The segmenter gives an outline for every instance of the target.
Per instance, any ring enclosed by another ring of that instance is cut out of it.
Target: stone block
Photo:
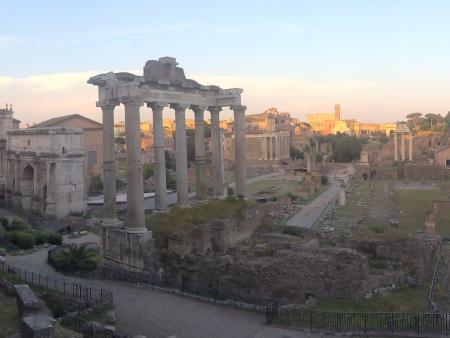
[[[129,229],[122,227],[102,227],[101,234],[101,248],[102,254],[106,261],[109,261],[120,264],[133,269],[142,270],[146,268],[145,259],[146,252],[147,252],[153,247],[152,233],[144,228],[143,230],[135,233],[135,229]]]
[[[42,313],[43,314],[51,314],[47,306],[44,301],[35,295],[28,285],[13,285],[17,296],[17,304],[19,311],[21,317],[25,317],[31,315]]]
[[[53,318],[46,314],[39,314],[27,316],[22,318],[21,331],[21,338],[50,338],[54,337],[54,328],[57,322]]]

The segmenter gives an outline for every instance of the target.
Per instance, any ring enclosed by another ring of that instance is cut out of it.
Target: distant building
[[[436,146],[435,155],[435,163],[439,166],[448,169],[450,169],[450,146]]]
[[[276,123],[277,115],[275,112],[276,108],[272,108],[262,113],[249,115],[246,115],[246,148],[247,160],[250,165],[266,165],[277,164],[282,160],[286,160],[290,158],[290,131],[276,131]],[[233,124],[229,122],[227,133],[225,134],[224,149],[224,160],[234,162],[234,141]],[[281,124],[281,120],[278,122]]]
[[[102,124],[98,122],[78,114],[73,114],[71,115],[61,116],[44,121],[29,128],[30,129],[54,127],[69,128],[80,128],[83,132],[84,166],[85,187],[89,190],[92,178],[94,176],[98,175],[103,176],[103,129]]]
[[[328,135],[332,133],[334,128],[337,121],[340,121],[340,104],[335,104],[335,113],[323,113],[311,114],[307,115],[307,122],[311,125],[313,130],[318,133],[322,135]]]
[[[52,127],[48,128],[32,128],[12,130],[7,131],[7,151],[6,202],[27,211],[32,211],[59,219],[63,218],[72,212],[83,212],[86,207],[85,199],[84,170],[83,130],[78,128]]]
[[[4,109],[0,109],[0,189],[4,187],[6,172],[6,158],[7,136],[7,130],[18,129],[21,122],[13,117],[14,112],[11,105],[6,104],[6,106]]]

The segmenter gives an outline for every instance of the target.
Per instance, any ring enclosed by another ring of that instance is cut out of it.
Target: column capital
[[[239,105],[235,106],[230,106],[230,109],[234,111],[235,112],[246,112],[244,111],[248,108],[246,106],[242,105]]]
[[[99,107],[103,110],[113,109],[112,110],[117,106],[120,105],[120,102],[117,100],[108,100],[106,101],[100,102],[96,105]]]
[[[220,106],[210,106],[206,109],[210,112],[210,114],[220,113],[222,111],[222,107]]]
[[[206,107],[205,106],[195,105],[190,105],[190,109],[194,111],[195,114],[201,113],[205,111]]]
[[[170,104],[170,108],[174,109],[176,111],[186,111],[184,110],[189,109],[190,105],[188,104],[172,103]]]
[[[140,106],[144,103],[140,97],[136,97],[130,96],[128,97],[126,97],[122,98],[122,103],[125,105],[130,104],[132,104]]]
[[[151,108],[153,110],[160,110],[162,111],[167,105],[167,104],[154,101],[156,102],[147,102],[147,107]]]

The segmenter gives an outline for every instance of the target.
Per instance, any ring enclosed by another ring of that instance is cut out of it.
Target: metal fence
[[[293,328],[360,334],[413,335],[419,336],[442,335],[450,335],[450,314],[425,313],[425,314],[415,313],[365,313],[351,312],[347,313],[337,312],[326,312],[316,311],[299,308],[280,308],[274,302],[271,306],[267,307],[266,315],[268,324],[278,325]]]
[[[120,270],[109,269],[102,267],[101,275],[106,276],[110,279],[116,281],[121,281],[141,286],[147,288],[159,291],[175,294],[181,296],[219,305],[265,313],[267,306],[271,304],[274,300],[267,300],[255,297],[248,294],[238,293],[226,288],[216,287],[206,287],[184,281],[182,282],[180,287],[171,287],[157,276],[144,272]]]
[[[42,274],[25,270],[5,263],[0,263],[0,271],[19,281],[32,285],[49,289],[61,294],[80,299],[86,308],[91,307],[100,308],[113,305],[113,295],[111,291],[102,288],[98,289],[79,284],[72,281],[68,281]]]

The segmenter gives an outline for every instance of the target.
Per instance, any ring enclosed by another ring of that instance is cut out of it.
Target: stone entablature
[[[190,105],[196,105],[205,107],[214,106],[222,107],[233,106],[240,106],[242,89],[238,88],[223,89],[213,85],[205,86],[185,77],[183,68],[178,67],[175,58],[165,57],[158,60],[151,60],[147,62],[144,68],[144,75],[140,76],[124,72],[100,74],[89,79],[88,83],[95,85],[99,87],[99,99],[96,106],[101,106],[109,104],[113,101],[123,102],[131,98],[137,98],[142,102],[156,102],[167,105],[171,104]]]
[[[78,128],[35,128],[31,129],[21,129],[8,131],[8,153],[17,152],[35,153],[36,155],[49,154],[56,156],[63,155],[72,156],[83,156],[83,130]]]
[[[86,209],[85,197],[83,133],[81,129],[58,128],[38,128],[36,129],[26,129],[12,130],[8,132],[6,196],[8,203],[27,211],[32,211],[59,219],[63,218],[72,212],[82,212]]]

